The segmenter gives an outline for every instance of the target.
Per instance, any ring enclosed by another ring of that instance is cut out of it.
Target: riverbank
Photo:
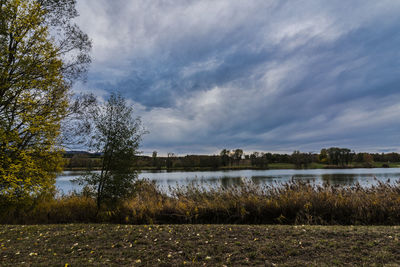
[[[168,169],[164,167],[160,168],[152,167],[142,167],[138,168],[139,170],[152,172],[163,171],[175,172],[186,171],[192,172],[199,171],[218,171],[241,170],[269,170],[292,169],[298,169],[295,164],[289,163],[271,163],[266,167],[257,167],[249,165],[231,166],[222,166],[217,168],[205,167],[173,167]],[[373,162],[371,166],[368,166],[360,164],[354,164],[346,166],[340,166],[330,165],[318,163],[312,163],[307,166],[307,168],[300,168],[303,169],[345,169],[368,168],[400,168],[400,162],[394,162],[390,163],[384,162]],[[73,167],[75,168],[65,168],[64,171],[86,171],[89,169],[85,168]],[[95,167],[90,170],[101,170]]]
[[[109,206],[105,206],[97,213],[96,198],[88,192],[81,194],[73,194],[51,198],[38,199],[34,203],[16,206],[11,203],[5,202],[0,205],[0,224],[40,224],[63,223],[106,223],[151,224],[264,224],[356,225],[400,225],[400,181],[379,182],[375,185],[370,187],[363,187],[359,184],[352,186],[331,185],[326,183],[322,185],[314,185],[308,182],[293,180],[283,184],[261,186],[250,181],[243,181],[235,185],[209,188],[196,184],[190,184],[172,189],[167,193],[159,188],[155,181],[138,180],[135,186],[134,194],[119,202]]]
[[[400,262],[400,226],[296,226],[274,225],[146,225],[69,224],[67,225],[2,226],[0,232],[0,265],[5,266],[153,266],[180,266],[185,265],[206,266],[295,266],[348,265],[359,266],[363,265],[374,266],[386,265],[397,266]]]

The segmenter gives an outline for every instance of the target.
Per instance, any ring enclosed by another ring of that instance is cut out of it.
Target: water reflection
[[[186,186],[192,183],[198,184],[206,189],[221,186],[225,188],[250,181],[261,186],[265,185],[274,186],[289,182],[292,180],[299,180],[308,182],[319,185],[328,183],[332,185],[353,185],[358,183],[362,186],[370,186],[378,183],[378,181],[385,182],[390,178],[392,183],[400,177],[400,168],[377,168],[375,169],[334,169],[330,170],[326,169],[304,170],[245,170],[223,171],[195,172],[168,172],[164,171],[154,172],[143,172],[139,175],[139,179],[148,179],[156,182],[162,190],[168,191],[171,188],[176,188],[182,186]],[[85,174],[85,172],[67,171],[60,175],[57,179],[56,185],[62,192],[67,193],[74,190],[80,191],[81,187],[76,184],[72,184],[71,180],[81,175]]]
[[[336,185],[353,185],[357,183],[358,181],[358,175],[354,174],[324,174],[320,176],[322,177],[321,178],[323,182],[323,183],[327,184]]]
[[[226,176],[219,179],[220,184],[223,188],[227,188],[233,186],[237,186],[243,183],[242,181],[242,177],[230,177]]]

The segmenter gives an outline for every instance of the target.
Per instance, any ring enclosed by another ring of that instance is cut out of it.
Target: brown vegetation
[[[400,181],[394,184],[382,183],[370,188],[364,188],[358,185],[350,187],[326,185],[322,186],[315,186],[302,182],[291,182],[282,186],[276,187],[267,186],[263,187],[250,183],[244,183],[240,185],[227,188],[208,189],[195,184],[173,190],[171,194],[167,195],[157,188],[155,184],[147,181],[138,181],[137,185],[136,194],[128,199],[122,201],[111,208],[103,207],[102,211],[96,214],[96,203],[94,199],[83,194],[38,200],[34,204],[17,207],[3,203],[0,213],[0,223],[22,223],[27,224],[48,223],[106,222],[136,224],[167,223],[267,224],[333,224],[392,225],[400,223]]]

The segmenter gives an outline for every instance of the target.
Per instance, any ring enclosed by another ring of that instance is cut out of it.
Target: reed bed
[[[94,198],[87,195],[77,194],[55,198],[50,198],[39,200],[30,205],[19,206],[13,205],[3,206],[0,212],[0,223],[7,224],[29,224],[94,222],[101,223],[150,224],[292,224],[345,225],[393,225],[400,224],[400,181],[382,183],[369,187],[363,187],[359,185],[350,186],[316,185],[299,181],[292,181],[286,184],[271,186],[261,186],[248,182],[229,187],[217,187],[211,188],[203,184],[191,184],[187,186],[173,189],[167,194],[158,188],[155,183],[148,181],[138,181],[135,195],[109,207],[103,207],[98,213]]]

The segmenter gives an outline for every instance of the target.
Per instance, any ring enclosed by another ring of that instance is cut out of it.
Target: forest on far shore
[[[179,156],[169,152],[166,156],[158,156],[158,152],[154,151],[151,156],[138,155],[136,158],[136,166],[144,170],[199,170],[222,169],[288,169],[295,168],[299,169],[304,168],[358,168],[397,167],[400,163],[400,154],[395,152],[387,153],[382,153],[354,152],[347,148],[339,148],[334,147],[326,149],[321,149],[320,153],[310,153],[301,152],[296,150],[291,154],[284,154],[264,152],[254,152],[250,154],[244,153],[242,149],[237,149],[231,150],[223,149],[219,155],[191,155]],[[88,169],[95,169],[100,168],[102,153],[91,153],[83,151],[69,151],[64,154],[65,165],[65,169],[69,170]]]

